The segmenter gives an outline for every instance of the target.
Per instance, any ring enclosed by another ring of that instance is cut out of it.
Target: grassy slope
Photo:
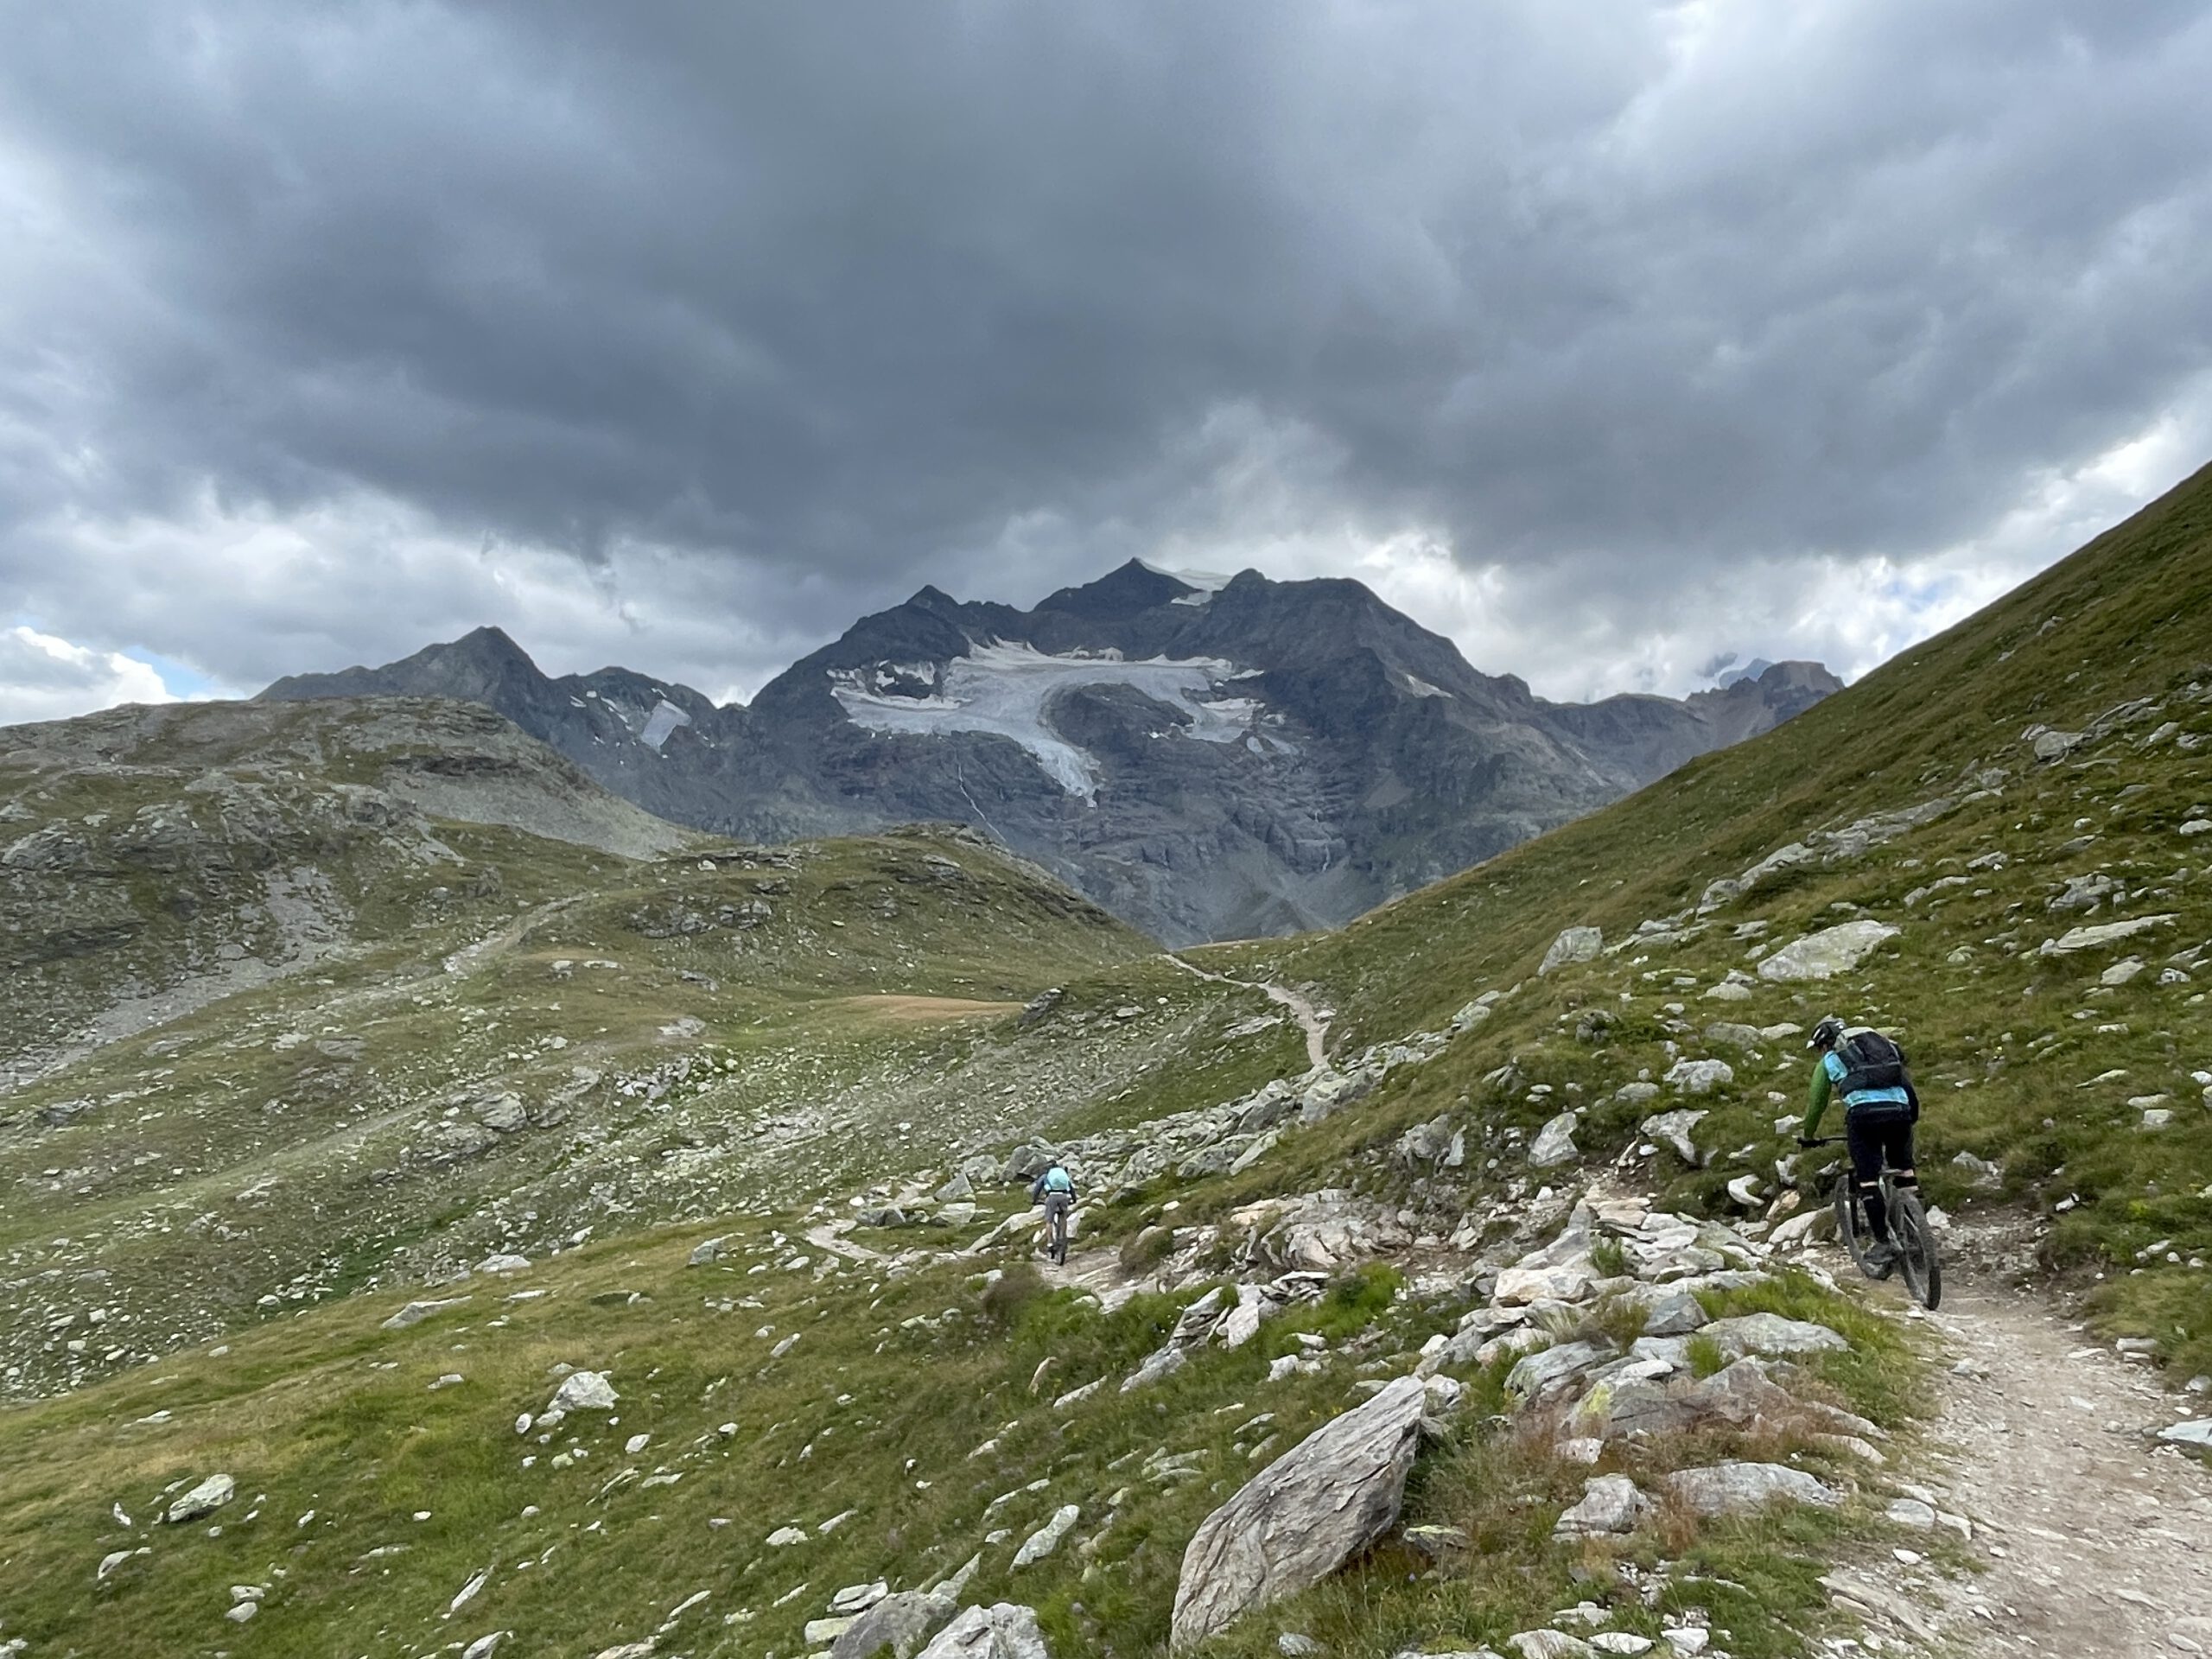
[[[1263,1360],[1289,1345],[1293,1325],[1271,1324],[1251,1350],[1206,1355],[1163,1388],[1056,1419],[1054,1390],[1122,1370],[1159,1340],[1173,1306],[1145,1298],[1109,1319],[1060,1296],[984,1295],[961,1263],[828,1265],[790,1217],[652,1231],[573,1249],[517,1282],[550,1295],[509,1306],[481,1281],[471,1305],[400,1334],[375,1328],[397,1294],[311,1307],[206,1350],[0,1417],[0,1484],[25,1494],[0,1524],[0,1579],[25,1585],[0,1632],[117,1653],[410,1653],[508,1627],[524,1651],[582,1655],[649,1634],[671,1607],[707,1589],[663,1646],[692,1654],[790,1654],[837,1585],[948,1571],[1002,1524],[972,1592],[1034,1602],[1062,1652],[1156,1651],[1184,1539],[1248,1469],[1346,1399],[1347,1370],[1267,1385]],[[1331,936],[1198,953],[1212,966],[1311,983],[1338,1008],[1337,1052],[1435,1026],[1477,991],[1518,986],[1489,1020],[1242,1176],[1156,1183],[1096,1217],[1109,1243],[1161,1223],[1190,1240],[1250,1197],[1342,1184],[1405,1205],[1428,1230],[1529,1189],[1514,1141],[1564,1103],[1586,1108],[1580,1143],[1597,1156],[1634,1143],[1636,1109],[1608,1103],[1618,1084],[1683,1054],[1726,1057],[1737,1069],[1698,1135],[1719,1154],[1701,1171],[1660,1152],[1641,1166],[1681,1198],[1715,1202],[1731,1174],[1771,1176],[1803,1068],[1793,1043],[1742,1051],[1702,1033],[1709,1020],[1803,1022],[1832,1005],[1904,1027],[1928,1095],[1930,1185],[1958,1205],[1942,1160],[1962,1147],[2002,1160],[2011,1195],[2063,1211],[2049,1249],[2113,1273],[2114,1321],[2158,1326],[2184,1364],[2202,1351],[2205,1303],[2187,1253],[2212,1243],[2212,1147],[2189,1071],[2212,1057],[2196,979],[2159,985],[2163,958],[2212,935],[2206,886],[2178,826],[2211,793],[2202,749],[2134,745],[2164,720],[2212,734],[2212,709],[2187,692],[2212,680],[2212,479],[2201,478],[2005,601],[1772,734]],[[1395,1550],[1215,1644],[1223,1656],[1270,1652],[1276,1630],[1306,1629],[1351,1656],[1447,1634],[1491,1641],[1583,1593],[1611,1596],[1611,1558],[1580,1559],[1542,1541],[1573,1480],[1513,1440],[1472,1434],[1423,1459],[1411,1515],[1466,1526],[1481,1553],[1433,1574]],[[1052,1098],[1007,1096],[1001,1145],[1041,1105],[1103,1122],[1224,1098],[1298,1062],[1294,1035],[1277,1027],[1223,1062],[1207,1035],[1263,1003],[1134,961],[1070,982],[1067,1002],[1032,1032],[982,1020],[945,1037],[992,1084],[1029,1055],[1088,1072]],[[1708,1607],[1739,1656],[1791,1652],[1823,1617],[1816,1562],[1866,1528],[1860,1514],[1696,1531],[1676,1523],[1639,1547],[1746,1586],[1670,1590],[1661,1605]],[[1802,868],[1719,909],[1704,932],[1535,978],[1535,962],[1561,925],[1594,922],[1616,938],[1819,825],[1969,791],[1991,767],[2007,771],[1999,791],[1854,859]],[[1848,912],[1902,924],[1902,936],[1845,979],[1711,1002],[1701,993],[1759,948]],[[1304,1316],[1382,1374],[1454,1313],[1369,1277]],[[105,1550],[136,1546],[156,1490],[219,1465],[242,1486],[222,1529],[153,1532],[152,1552],[95,1587],[90,1568]],[[512,1418],[543,1404],[555,1361],[610,1369],[625,1395],[619,1427],[575,1418],[548,1447],[516,1440]],[[1851,1327],[1862,1357],[1829,1370],[1829,1387],[1878,1421],[1903,1424],[1915,1402],[1894,1339],[1872,1320]],[[2109,989],[2095,980],[2119,951],[2050,959],[2036,947],[2069,925],[2165,912],[2147,975]],[[1465,1176],[1416,1176],[1386,1156],[1403,1125],[1443,1112],[1471,1130]],[[2047,767],[2020,740],[2031,721],[2071,728],[2137,695],[2166,708]],[[2120,876],[2134,896],[2088,915],[2045,911],[2062,877],[2093,869]],[[1085,1516],[1059,1554],[1014,1575],[1012,1548],[1061,1500]],[[264,1613],[239,1631],[219,1620],[228,1583],[273,1583]],[[1995,850],[2010,861],[1907,907],[1904,895]],[[880,1140],[849,1165],[887,1175],[930,1154]],[[2166,1091],[2178,1111],[2168,1130],[2141,1134],[2129,1096]],[[761,1053],[842,1013],[814,999],[791,1026],[763,1026]],[[1143,1471],[1158,1450],[1197,1452],[1196,1478],[1161,1482]],[[1777,1305],[1848,1323],[1834,1302],[1789,1283]],[[732,1240],[724,1263],[686,1269],[689,1246],[710,1230]],[[2153,1236],[2172,1237],[2183,1262],[2123,1273]],[[444,1605],[479,1567],[497,1563],[489,1587],[450,1621]],[[881,1076],[940,1061],[915,1046],[886,1052]],[[541,983],[520,966],[499,1007],[517,1008]],[[978,995],[918,973],[887,988]],[[787,1522],[814,1535],[794,1550],[764,1544]],[[1050,1484],[984,1516],[989,1498],[1043,1478]],[[593,1455],[558,1471],[549,1459],[575,1440]],[[1030,1372],[1049,1353],[1059,1367],[1033,1396]],[[921,1041],[866,1010],[889,1045]],[[1473,1377],[1478,1417],[1497,1379]]]

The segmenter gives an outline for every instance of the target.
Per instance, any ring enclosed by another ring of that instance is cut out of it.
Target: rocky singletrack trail
[[[1963,1368],[1945,1374],[1946,1402],[1935,1430],[1953,1450],[1951,1498],[1973,1518],[1989,1568],[1967,1592],[1971,1653],[2121,1659],[2164,1652],[2212,1654],[2212,1474],[2190,1456],[2148,1439],[2177,1415],[2154,1375],[2058,1320],[2044,1304],[2028,1296],[1969,1282],[1932,1316]]]
[[[1932,1490],[1916,1487],[1941,1515],[1967,1516],[1983,1572],[1949,1580],[1918,1561],[1840,1572],[1829,1583],[1892,1634],[1926,1638],[1941,1630],[1936,1650],[1974,1656],[2065,1656],[2069,1659],[2144,1659],[2160,1654],[2212,1654],[2212,1472],[2190,1455],[2151,1438],[2184,1413],[2150,1368],[2131,1363],[2038,1297],[1968,1272],[1958,1272],[1936,1313],[1909,1313],[1941,1333],[1941,1412],[1929,1427],[1939,1451]],[[1886,1284],[1869,1295],[1904,1309],[1903,1295]]]

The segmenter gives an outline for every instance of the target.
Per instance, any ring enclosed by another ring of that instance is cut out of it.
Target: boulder
[[[1233,1350],[1242,1346],[1257,1334],[1263,1321],[1276,1311],[1276,1304],[1256,1285],[1241,1285],[1236,1287],[1237,1304],[1224,1315],[1214,1331],[1226,1347]]]
[[[1365,1096],[1380,1079],[1379,1067],[1362,1067],[1349,1075],[1325,1068],[1305,1084],[1299,1096],[1300,1122],[1308,1127],[1320,1122],[1339,1109]]]
[[[1032,1607],[1000,1602],[988,1608],[975,1606],[962,1611],[918,1655],[917,1659],[1051,1659]]]
[[[1571,1537],[1630,1532],[1651,1511],[1652,1503],[1626,1475],[1611,1474],[1587,1479],[1581,1501],[1560,1515],[1554,1529],[1554,1536]]]
[[[1527,1160],[1532,1168],[1547,1169],[1575,1160],[1580,1154],[1573,1139],[1573,1133],[1579,1122],[1579,1112],[1569,1110],[1555,1116],[1544,1124],[1529,1148]]]
[[[1000,1179],[1007,1184],[1032,1182],[1045,1173],[1058,1155],[1058,1149],[1049,1145],[1032,1142],[1022,1145],[1009,1154],[999,1173]]]
[[[2177,918],[2174,913],[2160,913],[2099,925],[2075,927],[2056,939],[2046,939],[2038,949],[2040,956],[2065,955],[2114,943],[2159,926],[2171,925]]]
[[[1837,1507],[1842,1501],[1840,1494],[1809,1474],[1787,1465],[1757,1462],[1728,1462],[1706,1467],[1680,1470],[1665,1478],[1669,1491],[1700,1517],[1713,1518],[1761,1509],[1779,1500],[1827,1508]]]
[[[721,1236],[716,1236],[702,1241],[690,1252],[686,1264],[694,1267],[710,1265],[719,1261],[721,1255],[725,1241]]]
[[[1077,1504],[1062,1505],[1047,1522],[1027,1537],[1018,1549],[1012,1563],[1014,1569],[1024,1568],[1051,1555],[1079,1518],[1080,1511]]]
[[[1733,1084],[1734,1070],[1726,1062],[1716,1059],[1684,1058],[1675,1062],[1665,1074],[1663,1081],[1669,1086],[1694,1096],[1708,1095],[1716,1088]]]
[[[955,1611],[955,1600],[939,1592],[905,1592],[889,1595],[861,1614],[831,1644],[829,1659],[913,1659],[931,1636],[946,1624]]]
[[[1421,1379],[1402,1376],[1367,1401],[1325,1424],[1263,1471],[1201,1523],[1185,1552],[1173,1613],[1172,1645],[1178,1649],[1192,1646],[1255,1607],[1313,1586],[1370,1546],[1395,1523],[1420,1434],[1427,1393]]]
[[[563,1378],[546,1410],[565,1414],[582,1410],[613,1410],[620,1397],[606,1375],[590,1370],[576,1370]]]
[[[1393,1146],[1394,1159],[1403,1166],[1439,1165],[1448,1156],[1456,1139],[1451,1117],[1447,1113],[1407,1130]]]
[[[381,1328],[389,1331],[405,1330],[441,1311],[465,1304],[470,1298],[463,1297],[411,1301],[381,1323]]]
[[[1611,1348],[1587,1341],[1556,1344],[1522,1358],[1509,1374],[1504,1383],[1508,1393],[1527,1404],[1563,1393],[1578,1377],[1614,1357]]]
[[[1641,1134],[1670,1147],[1688,1163],[1694,1166],[1701,1166],[1707,1158],[1691,1140],[1691,1132],[1707,1113],[1704,1110],[1683,1109],[1646,1117],[1640,1125]]]
[[[1255,1134],[1272,1128],[1297,1113],[1300,1105],[1297,1092],[1286,1080],[1275,1079],[1262,1087],[1243,1103],[1236,1120],[1236,1130],[1242,1134]]]
[[[1508,1307],[1541,1301],[1576,1302],[1587,1299],[1596,1281],[1595,1270],[1586,1262],[1510,1268],[1500,1272],[1493,1294],[1495,1302]]]
[[[1827,1326],[1811,1322],[1791,1319],[1768,1312],[1719,1319],[1703,1327],[1703,1333],[1732,1359],[1748,1354],[1789,1356],[1848,1350],[1847,1339]]]
[[[1794,939],[1760,961],[1758,970],[1760,978],[1775,982],[1823,980],[1852,969],[1886,940],[1898,935],[1899,928],[1872,920],[1854,920]]]
[[[170,1503],[163,1517],[165,1522],[175,1524],[188,1522],[203,1516],[232,1501],[235,1494],[235,1479],[228,1473],[218,1473],[206,1478]]]
[[[1572,926],[1562,931],[1549,947],[1538,969],[1540,976],[1548,975],[1557,968],[1593,960],[1604,947],[1601,930],[1593,926]]]

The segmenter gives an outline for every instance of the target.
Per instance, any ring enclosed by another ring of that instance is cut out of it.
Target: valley
[[[751,842],[656,821],[471,702],[377,696],[125,712],[0,733],[0,862],[10,988],[1,1103],[0,1648],[43,1654],[793,1656],[882,1651],[943,1655],[1735,1655],[2194,1651],[2212,1614],[2194,1573],[2141,1575],[2121,1617],[2098,1618],[2084,1562],[2202,1545],[2212,1498],[2198,1455],[2212,1363],[2212,473],[2203,474],[1997,604],[1787,721],[1330,930],[1162,950],[1048,866],[951,823]],[[1808,1027],[1834,1010],[1897,1033],[1926,1097],[1919,1161],[1955,1287],[1932,1315],[1859,1278],[1823,1234],[1827,1154],[1797,1148]],[[1076,1253],[1063,1270],[1034,1261],[1024,1187],[1057,1154],[1084,1194]],[[2035,1435],[2064,1436],[2079,1508],[2036,1485]],[[1983,1444],[2005,1413],[2034,1414],[2025,1446]],[[2139,1485],[2164,1534],[2122,1527]]]

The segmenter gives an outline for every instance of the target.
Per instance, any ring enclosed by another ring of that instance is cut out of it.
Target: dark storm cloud
[[[1331,527],[1440,537],[1464,562],[1498,560],[1600,632],[1666,590],[1802,556],[1918,553],[1986,531],[2042,476],[2078,467],[2184,404],[2212,363],[2204,261],[2212,246],[2212,22],[2201,4],[1495,5],[565,4],[286,3],[0,5],[0,226],[14,245],[0,304],[0,574],[44,624],[87,638],[86,588],[149,579],[115,549],[242,512],[291,535],[287,558],[196,545],[194,569],[263,573],[253,629],[195,594],[137,594],[135,641],[247,683],[334,648],[365,656],[467,626],[504,550],[557,548],[583,565],[607,614],[660,569],[694,636],[645,664],[711,683],[716,626],[738,680],[922,580],[1018,600],[1165,542],[1243,549]],[[392,547],[414,538],[406,601],[368,616],[346,598]]]

